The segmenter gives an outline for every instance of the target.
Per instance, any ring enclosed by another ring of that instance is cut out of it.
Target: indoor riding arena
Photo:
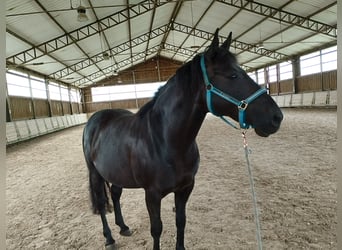
[[[200,159],[193,190],[186,205],[185,249],[204,250],[249,249],[337,249],[337,1],[288,0],[284,1],[260,0],[256,1],[122,0],[66,0],[54,1],[32,0],[28,1],[6,0],[6,192],[7,220],[6,249],[79,249],[84,250],[105,249],[106,240],[100,215],[93,213],[89,173],[83,150],[83,132],[92,115],[103,109],[126,109],[131,111],[135,120],[151,119],[149,128],[141,126],[139,132],[149,139],[168,126],[174,130],[173,123],[188,109],[203,115],[203,121],[197,116],[181,126],[184,131],[197,122],[201,128],[189,131],[196,136]],[[123,218],[130,229],[131,236],[121,235],[112,210],[107,213],[108,224],[115,242],[115,249],[137,250],[158,249],[154,243],[151,210],[146,208],[148,201],[144,194],[153,188],[127,188],[122,184],[123,190],[120,201]],[[178,181],[177,187],[166,193],[161,202],[162,233],[160,238],[160,250],[183,249],[177,228],[179,224],[179,206],[174,204],[180,188]],[[171,155],[163,141],[156,140],[154,151],[149,148],[145,150],[153,155]],[[94,156],[101,153],[97,143],[93,143],[93,164],[100,178],[107,180]],[[272,131],[268,132],[261,125],[273,110],[281,110],[282,115],[272,115]],[[104,125],[93,121],[111,149],[116,139],[104,134]],[[188,148],[177,143],[190,134],[181,132],[171,138],[177,147]],[[162,114],[165,119],[159,122],[152,120],[158,110],[166,110],[171,106],[176,108]],[[190,106],[176,104],[188,103],[183,92],[197,90]],[[185,158],[194,151],[189,149],[176,159],[178,165],[186,166]],[[148,156],[136,159],[133,149],[129,148],[132,156],[125,164],[147,161]],[[126,130],[133,137],[135,127],[128,124],[116,138],[124,138]],[[174,96],[168,91],[181,81],[191,85],[179,88]],[[115,128],[114,123],[123,120],[125,116],[105,121]],[[160,183],[168,182],[171,176],[166,176]],[[140,143],[142,136],[131,139]],[[126,151],[118,148],[113,155]],[[220,63],[217,58],[230,58]],[[114,166],[118,161],[106,160]]]

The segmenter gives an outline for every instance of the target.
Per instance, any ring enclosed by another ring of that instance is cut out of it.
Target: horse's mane
[[[164,85],[160,87],[154,95],[154,96],[151,100],[141,107],[137,113],[138,116],[143,117],[147,112],[153,108],[157,101],[160,96],[169,88],[173,81],[174,83],[179,82],[183,89],[189,89],[189,91],[192,87],[191,84],[183,84],[189,80],[185,78],[191,76],[189,75],[193,72],[186,72],[184,71],[190,70],[191,65],[195,59],[199,56],[197,54],[192,60],[186,63],[179,68],[177,70],[175,74],[170,78],[168,80]]]
[[[165,86],[167,83],[166,84],[158,88],[157,92],[154,95],[153,99],[149,101],[141,107],[137,113],[137,115],[141,117],[145,115],[149,109],[150,110],[153,107],[162,90]]]

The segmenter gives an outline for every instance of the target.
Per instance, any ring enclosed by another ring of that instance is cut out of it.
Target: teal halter
[[[234,104],[238,107],[239,113],[239,118],[238,116],[240,128],[245,129],[252,127],[252,125],[246,123],[245,119],[246,115],[245,111],[250,103],[263,94],[268,91],[264,88],[260,89],[250,96],[244,100],[239,101],[233,97],[227,94],[213,86],[210,82],[207,73],[205,65],[205,61],[204,54],[201,55],[200,63],[203,76],[206,87],[206,98],[208,110],[214,115],[219,117],[228,124],[237,129],[239,128],[236,126],[226,118],[221,115],[216,115],[212,105],[212,94],[215,94],[225,100]]]

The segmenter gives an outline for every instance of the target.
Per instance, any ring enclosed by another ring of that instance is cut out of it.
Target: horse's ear
[[[210,48],[215,48],[219,47],[219,41],[218,36],[219,28],[217,28],[215,32],[213,40],[210,46]]]
[[[227,39],[226,40],[222,45],[222,47],[228,49],[229,50],[231,44],[232,38],[232,32],[230,32]]]

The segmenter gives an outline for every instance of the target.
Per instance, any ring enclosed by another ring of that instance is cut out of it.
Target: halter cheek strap
[[[219,117],[228,124],[237,129],[239,128],[236,126],[226,118],[221,115],[215,114],[215,112],[212,103],[212,93],[222,98],[227,101],[232,103],[238,107],[239,115],[238,117],[239,121],[240,128],[245,129],[252,127],[249,123],[248,125],[245,120],[246,116],[245,112],[247,108],[249,103],[250,103],[256,99],[261,95],[267,92],[265,88],[260,89],[250,96],[244,100],[240,101],[218,89],[211,84],[208,77],[205,65],[205,61],[204,54],[202,54],[200,59],[200,63],[203,76],[206,87],[206,98],[208,110],[213,114]]]

